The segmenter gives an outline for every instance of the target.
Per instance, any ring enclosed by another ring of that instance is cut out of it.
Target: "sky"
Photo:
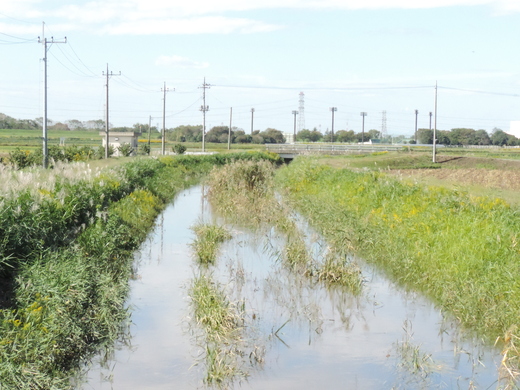
[[[416,109],[419,128],[429,128],[430,112],[435,113],[435,86],[437,82],[437,129],[446,130],[458,127],[491,130],[498,128],[509,131],[510,121],[520,121],[520,0],[234,0],[209,1],[205,0],[114,0],[69,2],[54,0],[0,0],[0,112],[19,119],[33,119],[43,116],[44,45],[43,38],[56,42],[47,46],[48,117],[54,121],[105,119],[107,71],[113,74],[109,79],[109,122],[116,127],[152,122],[162,128],[164,95],[162,88],[167,87],[164,121],[166,128],[202,124],[203,82],[211,85],[206,91],[206,127],[231,124],[250,133],[252,118],[255,131],[274,128],[290,134],[294,128],[294,110],[300,111],[300,92],[304,93],[304,111],[296,116],[296,126],[323,131],[332,129],[362,131],[362,112],[366,112],[365,129],[383,130],[383,115],[386,111],[386,131],[390,136],[414,134]],[[337,108],[332,122],[331,106]]]

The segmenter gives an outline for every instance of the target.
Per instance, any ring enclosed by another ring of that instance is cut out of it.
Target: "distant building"
[[[291,144],[295,142],[294,135],[294,133],[284,133],[285,143],[287,143]]]
[[[136,154],[138,146],[138,138],[141,133],[137,132],[109,132],[109,145],[114,148],[114,156],[119,156],[119,152],[117,148],[124,144],[129,144],[134,150],[134,154]],[[102,142],[103,149],[105,148],[106,142],[106,134],[104,131],[99,133],[103,137]]]
[[[508,134],[513,135],[518,138],[520,138],[520,121],[511,121],[510,124],[510,128]]]

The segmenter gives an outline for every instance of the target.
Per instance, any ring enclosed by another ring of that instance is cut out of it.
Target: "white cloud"
[[[200,62],[187,58],[179,56],[173,55],[171,56],[161,56],[156,59],[155,64],[159,66],[168,66],[184,68],[190,68],[201,69],[209,67],[209,63],[205,62]]]
[[[420,9],[459,6],[468,6],[489,5],[498,13],[520,12],[520,0],[335,0],[223,0],[210,2],[206,0],[173,0],[166,2],[162,0],[127,0],[79,1],[73,4],[54,6],[55,2],[47,0],[0,0],[0,21],[9,25],[3,27],[3,32],[17,32],[16,27],[20,23],[10,17],[21,15],[18,19],[31,22],[47,20],[50,25],[55,25],[53,18],[57,18],[56,22],[64,26],[72,24],[75,30],[81,30],[113,34],[182,34],[215,33],[225,34],[234,33],[257,33],[273,31],[282,27],[257,20],[237,17],[229,14],[244,11],[279,9],[340,9],[344,10],[373,9]]]

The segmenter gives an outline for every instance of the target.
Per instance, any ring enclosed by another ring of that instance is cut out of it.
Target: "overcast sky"
[[[496,126],[508,132],[510,120],[520,120],[520,0],[225,0],[217,1],[195,0],[115,0],[66,2],[54,0],[0,0],[0,112],[18,118],[34,119],[43,115],[43,45],[38,44],[38,36],[68,42],[51,44],[48,51],[48,117],[54,121],[104,119],[106,80],[101,73],[107,70],[121,75],[110,78],[110,123],[114,126],[130,126],[137,122],[147,123],[151,114],[153,123],[162,126],[163,82],[169,90],[166,97],[166,128],[185,124],[201,124],[202,86],[204,78],[211,87],[206,93],[207,127],[229,123],[230,110],[233,106],[233,125],[250,132],[251,108],[255,108],[253,129],[275,128],[289,133],[293,128],[293,111],[299,108],[299,92],[305,93],[305,127],[325,131],[333,125],[330,107],[337,107],[334,130],[349,129],[361,131],[361,111],[367,112],[365,129],[382,129],[382,112],[386,111],[388,134],[413,134],[416,108],[419,112],[419,127],[429,127],[429,112],[434,111],[434,85],[438,82],[438,129],[468,127],[490,131]]]

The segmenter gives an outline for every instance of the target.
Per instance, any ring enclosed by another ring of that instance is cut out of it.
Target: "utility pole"
[[[105,158],[108,159],[109,157],[109,80],[111,76],[117,76],[122,75],[120,71],[119,74],[115,74],[108,69],[108,62],[107,65],[106,75],[104,71],[101,73],[106,76],[106,111],[105,115],[106,119],[105,128],[106,137],[105,154]]]
[[[294,124],[293,139],[293,143],[297,142],[296,141],[296,116],[298,113],[298,111],[297,110],[293,110],[292,113],[294,116]]]
[[[253,133],[253,125],[254,115],[255,109],[253,108],[251,108],[251,136]]]
[[[331,142],[334,142],[334,114],[337,110],[337,107],[330,107],[330,111],[332,112],[332,129],[331,138]]]
[[[429,112],[429,128],[431,131],[432,127],[432,112]]]
[[[417,144],[417,135],[418,125],[417,127],[418,121],[418,111],[416,108],[415,113],[415,141]]]
[[[232,121],[232,106],[230,109],[230,120],[228,136],[228,150],[230,150],[231,141],[231,137]]]
[[[303,91],[299,93],[299,112],[298,127],[298,131],[300,131],[304,129],[305,128],[305,124],[304,97],[304,93]]]
[[[165,153],[165,117],[166,97],[166,92],[170,91],[169,90],[166,86],[165,82],[164,81],[164,85],[162,89],[161,89],[163,92],[163,117],[162,136],[162,155],[166,154]]]
[[[152,154],[151,153],[151,124],[152,118],[150,114],[149,119],[148,137],[148,155]]]
[[[362,145],[364,142],[364,129],[365,117],[367,116],[367,112],[361,112],[360,114],[362,117]]]
[[[44,30],[45,24],[43,21],[42,26],[42,38],[38,37],[38,43],[43,43],[43,48],[44,76],[43,99],[44,102],[43,107],[43,119],[42,128],[43,132],[42,136],[43,150],[43,167],[46,169],[48,166],[48,155],[47,124],[48,120],[47,115],[47,60],[48,44],[59,43],[64,43],[68,42],[66,36],[63,41],[55,41],[52,36],[49,42],[45,36],[45,32]]]
[[[433,140],[433,153],[432,162],[436,164],[436,139],[437,119],[437,82],[436,80],[435,88],[434,107],[434,121]]]
[[[205,91],[211,87],[211,85],[206,83],[204,77],[204,79],[203,85],[200,87],[198,87],[203,89],[203,104],[200,109],[203,113],[203,119],[202,140],[202,152],[205,152],[205,142],[206,122],[206,112],[209,111],[209,106],[206,105],[206,95]]]

